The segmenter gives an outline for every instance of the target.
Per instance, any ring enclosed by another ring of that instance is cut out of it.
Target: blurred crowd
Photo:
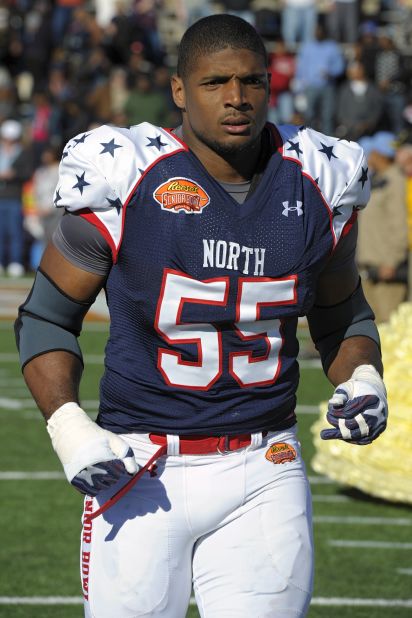
[[[104,123],[128,126],[144,121],[175,128],[181,120],[172,100],[168,81],[174,69],[178,44],[184,30],[200,17],[223,11],[236,14],[252,23],[263,37],[270,55],[271,89],[269,117],[272,122],[305,124],[339,138],[359,141],[366,151],[372,180],[372,206],[359,216],[359,264],[369,297],[380,321],[386,321],[396,305],[412,295],[412,212],[412,0],[193,0],[0,0],[0,274],[17,277],[34,270],[61,214],[53,205],[53,193],[57,182],[58,166],[64,143],[77,134]]]

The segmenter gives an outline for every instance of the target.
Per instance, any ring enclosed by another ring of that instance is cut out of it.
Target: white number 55
[[[170,345],[182,344],[195,344],[198,350],[196,361],[183,360],[180,352],[159,348],[158,355],[158,367],[168,385],[195,390],[207,390],[218,380],[222,373],[222,333],[210,323],[181,323],[181,315],[185,303],[227,306],[229,291],[229,278],[225,277],[199,281],[175,270],[165,270],[155,318],[155,328]],[[268,385],[276,381],[280,368],[279,355],[283,342],[280,330],[281,323],[279,319],[260,320],[261,307],[296,303],[297,275],[292,275],[286,278],[272,279],[265,277],[239,278],[236,305],[236,321],[234,326],[240,339],[246,342],[262,339],[266,342],[266,353],[261,356],[252,356],[252,351],[231,352],[229,356],[229,371],[241,387]]]

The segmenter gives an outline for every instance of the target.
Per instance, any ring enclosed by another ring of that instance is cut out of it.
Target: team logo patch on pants
[[[297,455],[294,447],[287,443],[281,442],[272,444],[266,452],[265,457],[267,460],[275,464],[281,464],[295,460]]]

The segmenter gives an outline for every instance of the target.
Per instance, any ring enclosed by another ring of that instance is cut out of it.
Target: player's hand
[[[132,450],[122,438],[111,432],[100,428],[75,402],[69,402],[60,407],[48,420],[47,429],[52,441],[53,447],[62,462],[65,474],[70,483],[82,493],[95,496],[102,490],[114,484],[124,474],[134,475],[139,468],[135,460]]]
[[[350,443],[363,445],[370,443],[380,435],[386,428],[388,412],[387,397],[385,386],[377,370],[371,365],[362,365],[356,368],[349,380],[337,386],[332,397],[328,403],[327,420],[335,429],[326,429],[321,431],[321,438],[326,440],[331,439],[340,439]]]

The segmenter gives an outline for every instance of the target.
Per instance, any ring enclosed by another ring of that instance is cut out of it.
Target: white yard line
[[[395,570],[397,571],[396,572],[400,574],[405,575],[412,576],[412,568],[399,568]]]
[[[412,549],[412,543],[393,542],[377,541],[368,541],[346,540],[330,540],[327,544],[334,547],[349,548],[360,548],[383,549],[395,549],[408,550]]]
[[[32,398],[16,398],[0,397],[0,409],[8,410],[6,409],[15,410],[37,410],[37,406]],[[97,410],[99,404],[99,400],[83,400],[82,404],[84,408]],[[41,418],[40,412],[38,417]],[[27,395],[27,392],[24,394]]]
[[[83,597],[55,596],[39,596],[27,597],[5,596],[0,598],[0,604],[3,605],[79,605],[83,604]]]
[[[312,600],[311,605],[322,606],[347,606],[362,607],[360,606],[369,607],[403,607],[408,608],[412,607],[412,599],[397,599],[353,598],[327,597],[314,597]]]
[[[19,480],[58,480],[66,478],[63,472],[57,471],[39,471],[35,472],[9,471],[0,472],[0,480],[10,480],[14,481]]]
[[[379,525],[404,526],[412,526],[412,518],[400,518],[357,516],[315,516],[313,519],[315,523],[328,524],[342,524]]]
[[[412,607],[412,599],[393,599],[371,598],[314,597],[311,602],[311,606],[332,606],[373,607],[403,607],[408,608]],[[82,597],[65,596],[39,596],[27,597],[5,596],[0,598],[0,605],[80,605],[84,603]],[[191,597],[190,604],[192,607],[196,605],[195,599]]]
[[[313,475],[308,477],[309,481],[311,485],[334,485],[337,483],[327,477],[315,475]]]

